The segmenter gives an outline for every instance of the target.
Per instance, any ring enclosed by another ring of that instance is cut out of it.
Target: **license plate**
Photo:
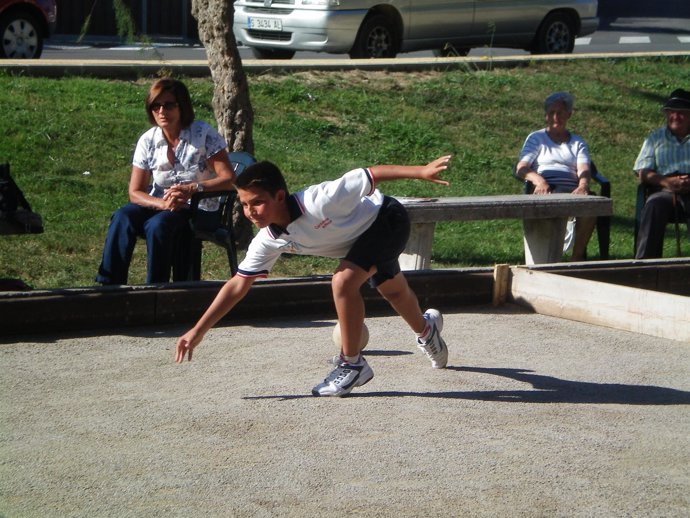
[[[248,22],[248,26],[250,29],[254,29],[272,31],[282,31],[282,22],[280,19],[270,18],[253,17],[249,17]]]

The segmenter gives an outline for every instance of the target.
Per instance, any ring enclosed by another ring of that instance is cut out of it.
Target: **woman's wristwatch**
[[[202,192],[204,191],[204,187],[201,183],[197,182],[196,185],[196,192]]]

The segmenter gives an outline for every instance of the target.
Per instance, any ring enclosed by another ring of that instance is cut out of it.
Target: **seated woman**
[[[183,265],[189,256],[187,245],[191,237],[189,202],[194,192],[224,190],[231,188],[235,178],[226,150],[227,144],[220,134],[205,122],[195,120],[190,95],[185,85],[177,80],[167,78],[156,81],[151,87],[145,101],[145,109],[152,127],[139,138],[134,154],[128,191],[130,203],[113,212],[96,281],[104,285],[127,284],[128,272],[137,236],[145,237],[147,248],[147,270],[146,283],[169,282],[173,261]],[[219,201],[211,199],[200,202],[200,209],[217,210]]]
[[[522,149],[516,171],[517,177],[534,184],[533,194],[542,195],[553,193],[570,193],[580,195],[589,195],[590,167],[591,161],[586,143],[581,137],[568,131],[567,124],[573,112],[574,101],[572,95],[566,92],[558,92],[547,97],[544,104],[546,128],[531,133],[527,138]],[[578,261],[586,259],[586,248],[596,223],[596,217],[579,217],[575,223],[575,235],[571,260]]]

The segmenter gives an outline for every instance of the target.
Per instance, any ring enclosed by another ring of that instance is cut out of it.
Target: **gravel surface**
[[[508,305],[502,309],[472,308],[445,316],[444,336],[450,347],[449,368],[436,371],[416,348],[410,332],[399,317],[368,318],[371,337],[367,352],[376,378],[345,399],[313,398],[309,390],[329,372],[328,359],[336,352],[331,340],[332,321],[286,320],[221,327],[212,330],[190,364],[173,363],[174,340],[183,328],[135,328],[103,336],[28,335],[0,344],[0,515],[10,517],[34,516],[132,517],[165,516],[322,516],[333,514],[383,517],[480,516],[601,516],[688,517],[690,503],[690,345],[542,316]]]

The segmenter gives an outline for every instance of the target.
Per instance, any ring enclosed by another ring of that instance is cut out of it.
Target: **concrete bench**
[[[406,249],[399,259],[403,270],[429,269],[435,226],[438,221],[461,221],[507,219],[521,219],[523,223],[525,258],[525,264],[535,264],[559,262],[562,257],[566,225],[568,217],[587,216],[609,216],[613,214],[613,207],[611,198],[596,196],[580,196],[568,194],[553,194],[549,195],[505,195],[470,197],[418,198],[397,198],[408,210],[412,226],[410,238]]]

